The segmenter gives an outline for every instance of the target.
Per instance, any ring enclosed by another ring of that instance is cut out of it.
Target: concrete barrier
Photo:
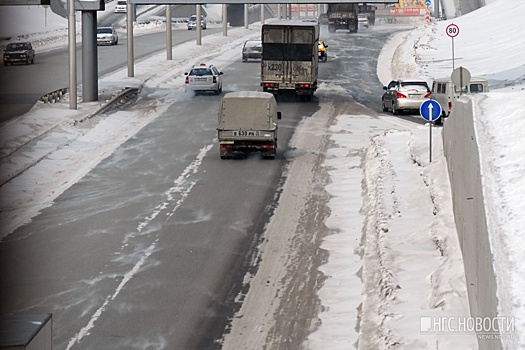
[[[475,130],[475,120],[478,113],[474,98],[470,96],[463,96],[456,103],[449,117],[445,121],[442,134],[445,156],[447,160],[453,198],[454,216],[463,256],[471,316],[488,317],[496,317],[498,304],[496,290],[496,279],[494,273],[492,256],[487,226],[482,186],[478,145]],[[500,340],[478,340],[479,350],[500,350],[502,346]]]

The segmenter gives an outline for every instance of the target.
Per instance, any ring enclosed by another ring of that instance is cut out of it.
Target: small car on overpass
[[[118,35],[116,30],[112,27],[98,27],[97,30],[97,45],[117,45],[118,43]]]

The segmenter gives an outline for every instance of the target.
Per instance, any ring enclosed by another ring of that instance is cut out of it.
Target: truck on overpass
[[[340,29],[349,30],[352,34],[358,31],[358,3],[330,3],[327,10],[328,22],[328,28],[329,32],[333,33]]]

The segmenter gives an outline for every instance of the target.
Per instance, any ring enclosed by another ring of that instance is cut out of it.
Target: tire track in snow
[[[180,176],[175,180],[173,186],[165,192],[167,199],[163,202],[156,206],[154,211],[139,223],[134,234],[128,237],[126,241],[132,239],[137,233],[141,233],[155,218],[175,202],[173,209],[167,213],[166,220],[170,218],[181,205],[188,196],[196,181],[189,181],[192,175],[197,173],[202,161],[209,150],[213,147],[213,143],[202,148],[196,158],[191,164],[187,166]],[[68,343],[66,350],[70,349],[77,343],[90,334],[90,332],[94,327],[96,322],[104,312],[112,301],[114,301],[126,285],[141,268],[154,251],[156,247],[159,237],[157,231],[157,236],[150,246],[146,248],[140,258],[134,265],[132,269],[126,273],[114,292],[107,296],[103,304],[94,312],[89,321]],[[181,196],[176,200],[178,193]],[[127,246],[126,242],[123,247]]]

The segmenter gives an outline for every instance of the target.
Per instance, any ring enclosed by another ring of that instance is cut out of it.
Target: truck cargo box
[[[282,20],[262,25],[262,38],[263,50],[261,66],[261,85],[265,91],[277,94],[287,91],[292,91],[299,95],[311,97],[317,88],[318,70],[318,56],[319,24],[316,20]]]
[[[218,115],[218,123],[217,128],[221,159],[232,158],[235,152],[249,153],[252,152],[260,152],[264,157],[271,158],[275,157],[277,146],[277,139],[278,119],[280,119],[281,113],[277,111],[277,103],[272,93],[252,91],[240,91],[225,94],[221,100]]]

